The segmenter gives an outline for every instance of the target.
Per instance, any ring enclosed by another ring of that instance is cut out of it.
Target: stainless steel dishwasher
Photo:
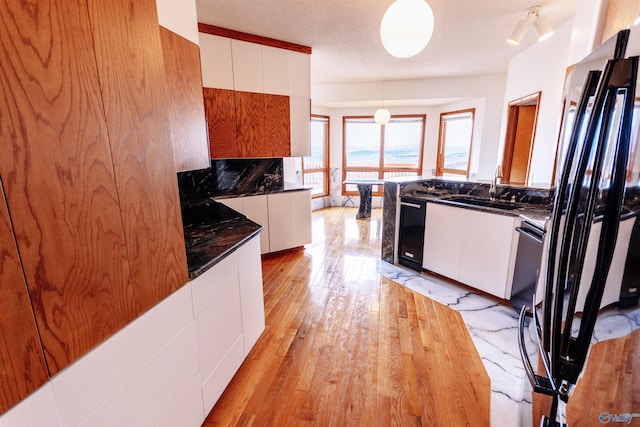
[[[426,213],[426,200],[409,197],[401,197],[400,208],[399,234],[398,249],[398,262],[417,271],[422,271],[422,267],[424,244],[424,237]]]
[[[514,230],[519,233],[519,237],[512,284],[511,301],[512,306],[518,310],[524,305],[530,305],[532,296],[534,294],[541,263],[545,230],[534,223],[524,220],[519,227]]]

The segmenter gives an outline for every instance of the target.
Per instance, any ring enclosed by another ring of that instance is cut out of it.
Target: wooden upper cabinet
[[[287,157],[291,155],[290,140],[290,106],[289,97],[249,92],[243,92],[220,89],[204,88],[205,109],[209,127],[210,150],[212,158],[234,158]]]
[[[212,158],[250,157],[285,157],[310,155],[310,80],[309,65],[311,48],[272,40],[200,24],[200,34],[200,43],[202,62],[202,74],[205,96],[205,108],[209,129],[210,154]],[[233,110],[229,93],[219,94],[215,90],[227,90],[233,94]]]
[[[260,157],[287,157],[291,156],[290,131],[290,102],[288,96],[268,95],[264,95],[265,107],[265,135]]]
[[[2,92],[0,99],[0,171],[27,284],[51,375],[56,373],[96,344],[115,332],[135,317],[136,309],[111,154],[103,108],[86,2],[82,0],[42,0],[28,5],[18,0],[0,1],[0,42],[6,54],[0,55],[0,85]]]
[[[202,92],[202,84],[200,58],[200,51],[198,45],[161,26],[160,31],[169,98],[168,108],[171,130],[171,136],[176,167],[176,171],[183,171],[210,167],[209,154],[209,148]]]
[[[4,412],[41,386],[47,379],[47,371],[42,346],[39,338],[34,315],[30,302],[28,293],[4,195],[0,180],[0,413]]]
[[[155,0],[88,0],[96,58],[117,189],[136,305],[137,314],[144,312],[187,282],[188,278],[179,196],[166,106],[170,97],[165,88],[165,73]]]
[[[211,158],[234,158],[243,157],[240,148],[237,142],[237,132],[235,102],[235,94],[233,90],[208,88],[204,87],[203,92],[206,118],[208,123],[209,145]]]
[[[235,92],[235,101],[238,139],[237,143],[239,146],[243,157],[259,157],[256,153],[260,152],[266,136],[265,127],[265,104],[264,95],[259,93],[245,92]]]

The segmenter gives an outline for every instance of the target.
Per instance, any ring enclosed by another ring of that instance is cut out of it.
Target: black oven
[[[399,237],[398,246],[398,262],[403,265],[418,271],[422,271],[422,267],[424,243],[424,238],[426,211],[426,200],[408,197],[402,197],[400,203]]]

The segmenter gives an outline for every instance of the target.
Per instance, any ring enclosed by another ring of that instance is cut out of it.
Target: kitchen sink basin
[[[522,207],[522,205],[517,203],[505,201],[481,199],[468,197],[449,197],[451,198],[442,199],[451,202],[461,204],[477,206],[492,208],[506,210],[514,210]]]

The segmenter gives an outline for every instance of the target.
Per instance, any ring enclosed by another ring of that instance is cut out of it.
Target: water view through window
[[[376,124],[371,117],[345,117],[343,122],[344,128],[344,167],[343,178],[360,178],[381,179],[400,176],[415,176],[421,174],[422,156],[426,115],[413,116],[392,117],[391,121],[383,126]],[[346,185],[345,190],[346,194],[356,193],[356,185]],[[382,186],[373,186],[373,194],[381,194]]]

